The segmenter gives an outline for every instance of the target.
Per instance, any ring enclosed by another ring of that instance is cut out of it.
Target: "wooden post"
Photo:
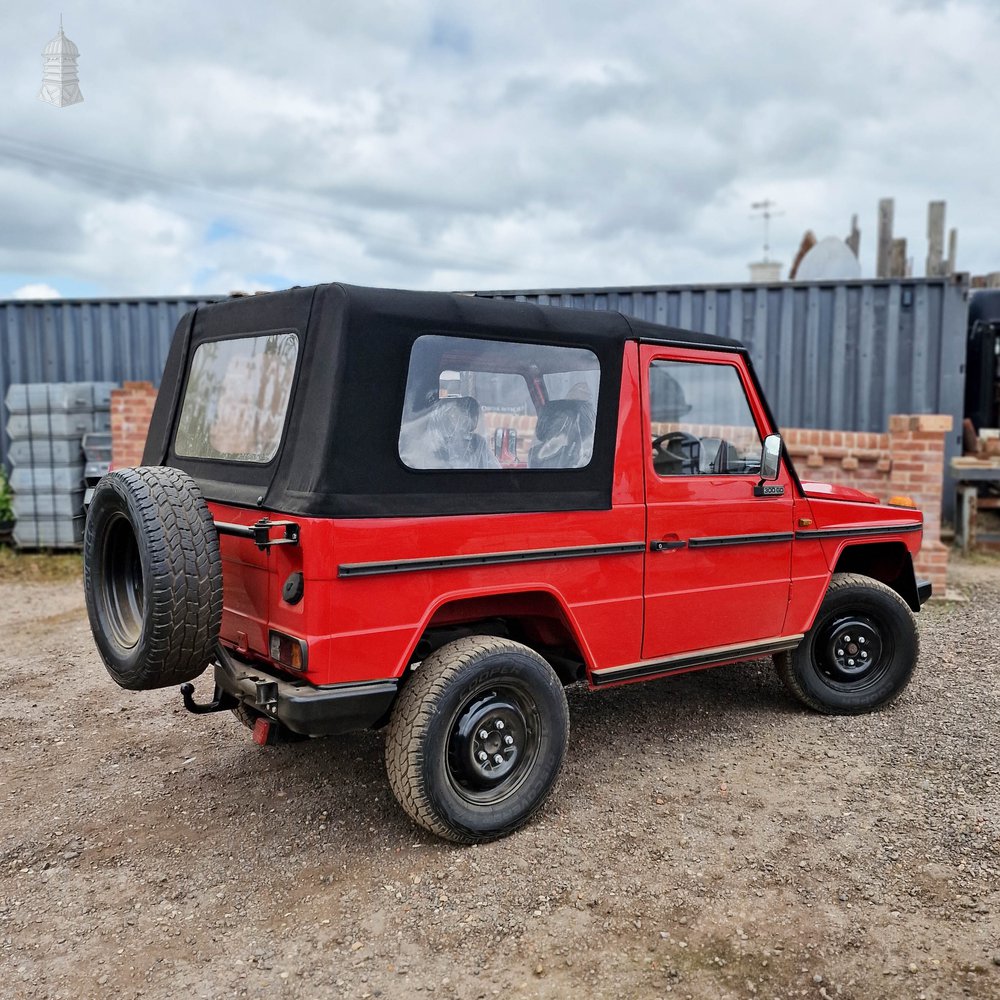
[[[928,239],[928,251],[926,263],[926,277],[936,277],[946,273],[943,268],[944,239],[945,225],[945,213],[946,203],[942,201],[931,201],[928,205],[927,235]]]
[[[975,547],[975,542],[977,514],[977,496],[978,490],[975,485],[961,484],[958,487],[958,499],[957,536],[956,540],[963,554],[968,555],[970,548]]]
[[[880,278],[886,278],[891,276],[891,256],[894,207],[894,200],[889,198],[879,200],[878,209],[878,228],[877,247],[876,276]]]
[[[812,230],[807,230],[804,234],[801,242],[789,272],[788,280],[792,281],[796,279],[799,266],[807,254],[817,244],[817,238]]]
[[[957,242],[957,230],[953,228],[949,231],[948,250],[948,255],[945,267],[944,274],[949,276],[955,273]]]
[[[897,238],[892,240],[891,245],[888,277],[899,278],[903,278],[908,276],[908,272],[906,251],[906,238]]]
[[[853,214],[851,218],[851,226],[850,233],[845,242],[856,258],[859,257],[860,237],[860,230],[857,223],[858,219],[857,214]]]

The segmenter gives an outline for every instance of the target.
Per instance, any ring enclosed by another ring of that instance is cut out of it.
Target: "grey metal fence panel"
[[[946,278],[809,284],[714,286],[669,286],[642,288],[481,292],[476,294],[584,309],[618,310],[653,322],[735,337],[747,344],[779,422],[786,426],[884,431],[890,413],[947,412],[956,418],[956,440],[960,440],[966,333],[967,288]],[[213,297],[115,300],[0,301],[0,399],[12,382],[160,380],[172,333],[181,314],[218,298]]]
[[[722,286],[689,286],[480,292],[476,294],[581,309],[612,309],[656,323],[734,337],[747,346],[780,426],[885,432],[890,414],[946,413],[953,416],[954,429],[947,442],[946,461],[961,454],[961,428],[963,415],[968,289],[964,279],[939,278]],[[943,505],[946,516],[952,515],[954,492],[946,469]]]
[[[146,380],[159,384],[174,329],[180,317],[189,310],[218,298],[177,297],[164,299],[0,301],[0,400],[4,399],[9,385],[19,383]],[[8,438],[0,432],[0,462],[7,464]],[[0,426],[6,423],[6,414],[0,414]]]
[[[947,458],[960,454],[968,290],[962,281],[942,278],[878,280],[808,284],[674,286],[479,292],[475,294],[592,310],[616,310],[654,322],[734,337],[747,344],[780,426],[884,431],[892,413],[950,413],[956,426],[948,441]],[[148,380],[158,385],[175,325],[184,312],[222,297],[113,300],[0,301],[0,400],[11,383],[35,382]],[[8,442],[0,433],[0,461],[6,462]],[[952,490],[945,489],[945,510],[952,512]]]
[[[803,284],[716,286],[480,292],[476,294],[582,309],[612,309],[657,323],[734,337],[747,346],[781,425],[884,432],[891,413],[951,413],[960,425],[966,331],[967,287],[948,278]]]

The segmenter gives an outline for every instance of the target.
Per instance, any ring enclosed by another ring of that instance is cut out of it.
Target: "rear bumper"
[[[916,584],[917,590],[918,601],[921,606],[932,596],[932,585],[930,580],[918,580]]]
[[[217,652],[218,660],[215,670],[215,682],[218,687],[257,712],[277,720],[295,732],[310,736],[334,735],[373,727],[386,718],[397,694],[399,682],[395,679],[339,684],[318,687],[236,660],[221,645]]]

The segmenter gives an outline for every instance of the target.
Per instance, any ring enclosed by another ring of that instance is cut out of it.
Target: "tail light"
[[[307,659],[308,647],[305,641],[271,629],[269,633],[269,652],[271,659],[293,670],[304,671],[307,665]]]

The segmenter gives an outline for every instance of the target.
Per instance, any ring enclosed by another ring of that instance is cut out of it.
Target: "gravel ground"
[[[440,843],[411,825],[390,796],[378,732],[260,750],[230,715],[189,716],[175,690],[132,695],[111,684],[92,646],[78,581],[0,580],[0,669],[9,693],[0,714],[0,997],[150,997],[615,997],[758,998],[1000,997],[1000,778],[997,773],[1000,600],[1000,561],[956,564],[953,583],[968,601],[933,603],[919,615],[924,649],[915,681],[894,708],[863,718],[828,718],[800,710],[785,694],[766,660],[598,694],[571,690],[572,736],[564,777],[538,820],[500,843],[464,849]]]

